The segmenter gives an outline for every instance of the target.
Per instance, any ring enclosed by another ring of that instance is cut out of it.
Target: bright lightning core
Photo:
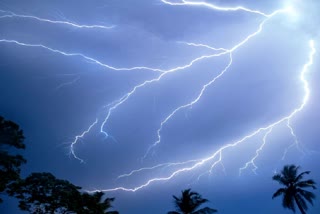
[[[285,8],[286,6],[289,10],[288,11],[288,15],[285,19],[289,27],[294,28],[300,31],[304,31],[305,34],[311,35],[314,37],[319,37],[320,33],[319,27],[318,27],[320,23],[320,18],[319,13],[320,3],[319,1],[311,0],[288,0],[284,2]]]

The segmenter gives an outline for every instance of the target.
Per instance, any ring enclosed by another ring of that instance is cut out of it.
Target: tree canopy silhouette
[[[176,207],[176,211],[171,211],[167,213],[170,214],[209,214],[217,212],[217,210],[207,207],[200,209],[198,209],[201,205],[207,202],[208,202],[208,200],[203,198],[200,194],[196,192],[192,192],[191,189],[187,189],[182,191],[182,193],[181,197],[177,197],[173,195],[174,201],[174,203]]]
[[[25,144],[23,143],[24,137],[23,132],[17,124],[11,121],[6,120],[0,115],[0,193],[6,191],[8,184],[16,180],[20,177],[20,166],[27,161],[20,155],[14,150],[25,149]],[[0,197],[0,203],[3,201]]]
[[[310,171],[305,171],[299,174],[298,175],[298,171],[299,167],[294,165],[287,165],[282,169],[281,173],[277,174],[273,176],[273,180],[277,181],[285,187],[279,189],[273,194],[272,199],[281,195],[283,196],[282,203],[283,207],[291,210],[295,213],[295,202],[298,207],[301,213],[305,214],[308,208],[307,203],[308,202],[313,205],[313,201],[315,198],[315,194],[311,192],[303,189],[306,188],[311,188],[316,189],[315,182],[311,179],[306,180],[302,180],[305,175],[310,173]]]
[[[115,214],[119,212],[108,212],[107,209],[111,208],[111,203],[115,198],[107,198],[102,201],[103,194],[105,193],[97,192],[92,195],[80,192],[81,187],[75,186],[68,181],[55,178],[51,173],[33,173],[25,179],[22,179],[17,182],[11,184],[8,192],[10,196],[15,196],[19,201],[19,208],[30,213],[37,214],[42,214],[51,213],[51,214],[60,213],[95,214]]]
[[[103,200],[104,193],[98,192],[91,194],[80,192],[81,187],[74,185],[68,181],[55,178],[51,173],[44,172],[42,173],[33,173],[24,179],[20,179],[20,166],[27,161],[21,155],[17,154],[17,149],[25,149],[24,138],[23,132],[17,124],[11,121],[6,120],[0,116],[0,192],[7,192],[9,196],[13,196],[17,198],[19,202],[19,208],[30,213],[37,214],[55,214],[59,213],[64,214],[70,213],[85,214],[118,214],[118,211],[106,211],[112,207],[111,204],[114,200],[114,198],[107,198]],[[0,202],[2,202],[1,197]]]
[[[112,207],[111,204],[114,200],[114,198],[107,198],[102,201],[102,198],[104,194],[103,192],[97,192],[92,195],[85,193],[82,194],[82,202],[83,204],[81,206],[82,210],[80,211],[84,211],[83,214],[118,214],[118,212],[116,211],[106,211]]]

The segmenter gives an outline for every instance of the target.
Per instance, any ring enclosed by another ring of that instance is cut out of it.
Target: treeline
[[[112,208],[111,204],[114,200],[114,198],[104,198],[104,192],[97,192],[90,194],[81,191],[81,187],[75,185],[66,180],[57,179],[55,176],[48,172],[36,173],[32,173],[25,178],[20,178],[20,169],[21,165],[27,163],[23,156],[17,154],[19,150],[25,149],[25,145],[23,142],[25,138],[23,132],[17,124],[11,121],[6,120],[0,116],[0,193],[5,193],[10,196],[17,198],[19,203],[19,208],[24,211],[34,214],[69,214],[73,213],[82,214],[117,214],[117,211],[107,211]],[[4,201],[0,198],[0,203]]]
[[[112,208],[112,202],[116,199],[105,197],[104,193],[98,191],[91,194],[81,191],[81,187],[75,185],[66,180],[57,179],[55,176],[48,172],[36,173],[32,173],[25,178],[20,178],[20,169],[21,165],[26,163],[24,157],[20,155],[18,151],[25,149],[23,132],[17,124],[0,116],[0,193],[8,195],[17,199],[21,210],[34,214],[118,214],[118,211],[110,211]],[[282,206],[295,212],[297,207],[302,214],[305,214],[308,209],[307,203],[313,204],[316,195],[304,188],[311,188],[316,189],[315,182],[311,179],[303,180],[304,176],[310,174],[310,170],[298,174],[299,167],[292,165],[286,165],[280,173],[273,176],[274,180],[284,187],[278,189],[271,198],[282,196]],[[200,208],[204,203],[209,202],[198,193],[187,189],[182,191],[181,196],[178,197],[173,195],[174,203],[176,209],[166,214],[211,214],[219,211],[209,207]],[[0,204],[4,200],[0,197]]]

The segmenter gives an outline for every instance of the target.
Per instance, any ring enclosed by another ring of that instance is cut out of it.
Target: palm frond
[[[192,199],[192,205],[191,205],[193,210],[195,210],[203,204],[207,202],[208,202],[208,200],[201,197],[203,196],[200,195],[198,195],[193,198]]]
[[[299,194],[305,198],[311,205],[313,205],[313,201],[316,197],[315,194],[309,191],[300,189],[299,187],[297,190],[298,194]]]
[[[192,213],[193,214],[210,214],[218,212],[216,209],[208,208],[210,207],[207,207],[203,208],[199,210]]]
[[[177,210],[181,210],[183,208],[183,204],[180,198],[177,197],[173,195],[174,200],[174,204]]]
[[[295,179],[297,175],[297,171],[299,168],[299,167],[292,164],[293,165],[287,165],[283,168],[282,173],[283,176],[286,181],[287,182],[289,183],[294,182]]]
[[[272,179],[278,182],[283,185],[288,186],[289,182],[280,174],[277,174],[273,176]]]
[[[276,174],[271,178],[274,180],[280,182],[282,177],[281,174]]]
[[[274,198],[279,196],[283,194],[285,194],[286,190],[286,188],[281,188],[279,189],[273,194],[272,199],[274,199]]]
[[[297,182],[302,179],[305,174],[310,174],[310,171],[307,171],[300,173],[296,178],[294,181],[295,182]]]
[[[191,189],[186,189],[181,192],[181,197],[178,197],[173,195],[175,207],[176,207],[176,211],[183,213],[192,213],[196,211],[200,206],[208,201],[207,199],[203,198],[202,197],[199,193],[191,191]],[[207,207],[208,208],[200,209],[200,211],[202,211],[202,214],[205,210],[207,213],[211,213],[215,210]]]
[[[316,185],[315,181],[311,180],[313,179],[308,179],[310,180],[301,181],[295,184],[295,186],[302,188],[309,187],[313,187],[311,188],[316,189],[315,183]]]
[[[308,208],[307,205],[304,199],[298,194],[297,193],[295,197],[297,205],[299,202],[299,204],[303,209],[305,212]]]

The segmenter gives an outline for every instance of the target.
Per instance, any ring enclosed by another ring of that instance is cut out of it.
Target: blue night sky
[[[209,0],[205,2],[174,0],[94,0],[45,1],[0,0],[0,115],[19,124],[25,133],[27,149],[22,153],[29,162],[22,168],[22,177],[32,172],[50,172],[60,179],[66,179],[88,191],[105,189],[107,197],[116,197],[113,208],[121,213],[135,214],[142,213],[159,214],[174,210],[172,195],[179,195],[182,189],[192,188],[210,201],[207,205],[224,214],[245,213],[251,214],[292,213],[282,208],[281,198],[271,199],[272,195],[280,186],[270,178],[286,164],[300,165],[302,170],[312,171],[309,177],[320,183],[319,163],[320,159],[319,139],[320,101],[319,85],[320,77],[320,66],[319,62],[320,44],[319,15],[320,5],[317,0],[274,0],[264,1],[242,0]],[[19,213],[16,200],[9,199],[0,205],[1,213]],[[316,190],[318,197],[308,213],[315,214],[320,212],[320,191]],[[241,5],[244,9],[232,10]],[[314,40],[314,47],[309,43]]]

